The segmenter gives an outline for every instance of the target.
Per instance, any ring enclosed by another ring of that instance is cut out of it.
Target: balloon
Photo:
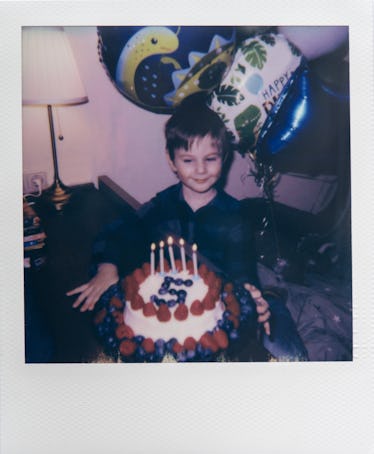
[[[219,84],[223,76],[231,65],[235,49],[235,29],[231,27],[218,27],[214,26],[200,27],[174,27],[156,26],[134,27],[124,26],[122,27],[98,27],[98,49],[101,61],[110,79],[118,90],[128,99],[143,108],[158,113],[172,113],[174,109],[183,99],[196,92],[204,92],[208,93]]]
[[[211,93],[208,105],[220,115],[233,137],[233,142],[237,144],[242,153],[248,152],[254,148],[258,134],[264,121],[293,72],[298,66],[301,60],[301,55],[282,35],[273,33],[265,33],[248,38],[239,45],[234,57],[234,60],[227,74],[216,89]]]
[[[313,59],[330,53],[336,50],[348,40],[348,26],[279,26],[278,31],[283,34],[298,48],[307,59]]]
[[[257,35],[261,35],[269,33],[278,33],[277,31],[277,27],[275,26],[236,26],[236,40],[238,44],[247,39],[253,36]]]
[[[267,118],[260,132],[256,146],[257,150],[256,157],[260,161],[273,164],[280,171],[296,171],[304,173],[328,173],[335,170],[331,167],[338,165],[338,160],[335,156],[341,152],[349,152],[349,84],[343,87],[341,83],[334,85],[327,85],[311,67],[305,59],[295,72],[282,92],[277,102]],[[343,159],[342,153],[339,160]]]

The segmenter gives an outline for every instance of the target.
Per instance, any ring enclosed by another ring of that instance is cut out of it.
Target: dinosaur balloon
[[[158,55],[169,54],[175,51],[178,47],[179,43],[177,35],[169,29],[165,27],[144,27],[134,34],[125,45],[118,60],[116,71],[116,81],[119,87],[131,97],[135,100],[139,101],[135,86],[135,77],[137,69],[144,60],[153,55]]]
[[[124,27],[98,27],[98,35],[99,39],[98,48],[100,59],[110,79],[121,94],[140,107],[158,113],[172,113],[175,107],[185,98],[196,92],[209,93],[217,86],[228,69],[231,65],[235,48],[236,31],[234,27],[226,26],[219,27],[213,26],[200,27],[188,26],[176,27],[162,26]]]

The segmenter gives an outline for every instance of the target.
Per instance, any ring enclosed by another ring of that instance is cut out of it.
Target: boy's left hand
[[[256,305],[256,309],[258,314],[259,314],[258,318],[258,322],[263,324],[265,332],[269,337],[271,333],[269,320],[271,313],[270,315],[269,305],[266,300],[262,297],[262,293],[254,286],[249,283],[244,284],[245,289],[249,292]]]

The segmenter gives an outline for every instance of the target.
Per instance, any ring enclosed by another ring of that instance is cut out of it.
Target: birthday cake
[[[235,291],[232,283],[223,283],[221,278],[204,264],[197,265],[196,256],[193,261],[175,260],[171,255],[171,263],[163,259],[156,269],[151,255],[151,263],[146,263],[121,281],[121,285],[106,295],[107,302],[96,314],[94,322],[108,349],[119,354],[121,360],[127,362],[158,362],[169,356],[179,362],[192,361],[210,361],[215,360],[228,349],[229,345],[238,339],[238,329],[240,324],[253,309],[249,294]]]

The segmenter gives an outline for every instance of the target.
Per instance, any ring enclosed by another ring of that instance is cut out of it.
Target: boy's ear
[[[176,168],[174,163],[170,157],[169,152],[166,150],[165,149],[166,158],[169,165],[171,169],[174,173],[177,173],[177,168]]]

